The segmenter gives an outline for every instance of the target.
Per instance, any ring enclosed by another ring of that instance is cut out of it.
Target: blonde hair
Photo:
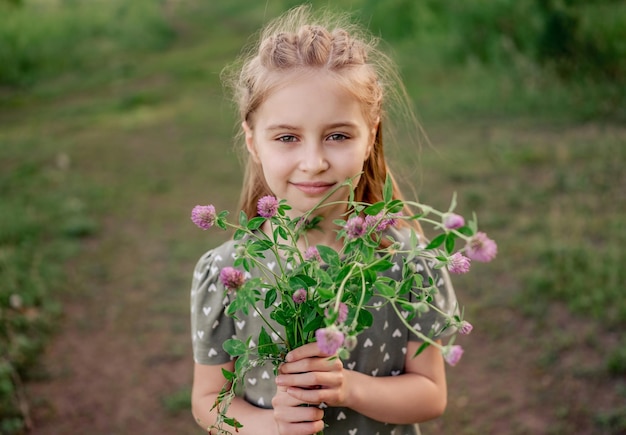
[[[383,151],[382,128],[385,113],[383,109],[392,100],[399,100],[414,120],[406,92],[393,63],[377,46],[379,41],[354,24],[344,15],[334,15],[327,12],[314,16],[309,5],[294,8],[272,21],[261,31],[258,39],[245,49],[238,62],[225,69],[223,76],[225,83],[231,87],[235,101],[239,109],[240,121],[246,121],[253,128],[254,113],[277,86],[284,82],[284,74],[313,69],[323,70],[337,78],[338,82],[361,103],[366,120],[372,125],[379,119],[378,129],[370,156],[364,164],[363,173],[355,190],[355,200],[370,203],[381,201],[383,188],[387,173],[391,176]],[[261,167],[250,158],[246,158],[244,180],[239,206],[250,216],[257,215],[256,203],[263,196],[272,194],[265,181]],[[394,199],[402,199],[401,193],[394,179]]]

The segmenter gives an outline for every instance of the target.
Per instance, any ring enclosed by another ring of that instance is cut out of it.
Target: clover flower
[[[321,261],[321,257],[319,253],[317,248],[315,246],[311,246],[307,248],[303,254],[303,258],[308,261],[313,260],[317,261]]]
[[[345,337],[343,345],[345,349],[349,351],[353,351],[356,347],[358,343],[358,341],[357,337],[353,335],[348,335],[350,336]]]
[[[257,210],[259,215],[266,218],[270,218],[276,215],[278,208],[278,201],[275,196],[267,195],[260,198],[257,204]]]
[[[463,320],[460,325],[458,330],[461,335],[469,335],[473,329],[473,325],[470,322]]]
[[[220,280],[227,289],[232,290],[237,290],[243,285],[245,281],[245,277],[242,271],[239,270],[232,267],[224,267],[220,272],[219,276]]]
[[[450,272],[454,274],[462,274],[467,273],[470,269],[470,262],[471,262],[470,258],[463,256],[460,252],[456,252],[451,256],[448,259],[447,267]]]
[[[343,302],[339,304],[338,314],[338,318],[337,319],[338,323],[342,323],[345,322],[348,316],[348,306],[344,303]]]
[[[360,237],[364,235],[367,229],[364,219],[360,216],[356,216],[349,219],[346,223],[344,228],[349,239],[355,239]]]
[[[376,215],[369,215],[365,217],[365,224],[367,228],[373,228],[375,225],[375,231],[381,232],[392,226],[395,226],[397,222],[397,218],[402,215],[400,213],[385,215],[381,212]]]
[[[318,347],[320,351],[327,355],[335,355],[338,350],[342,345],[344,341],[344,334],[341,332],[334,326],[330,326],[330,327],[318,329],[315,333],[316,338]]]
[[[292,296],[292,300],[297,304],[301,304],[305,302],[307,298],[307,292],[304,288],[300,288],[294,292]]]
[[[204,230],[211,228],[215,223],[217,217],[216,214],[215,207],[212,205],[200,206],[202,205],[196,205],[192,210],[191,215],[191,219],[195,225]]]
[[[443,217],[443,223],[445,227],[450,230],[461,228],[465,225],[465,221],[463,217],[457,214],[453,213],[446,213]]]
[[[478,232],[473,236],[472,236],[468,242],[465,250],[467,257],[473,260],[481,262],[489,262],[495,258],[497,254],[497,243],[491,239],[483,232]]]
[[[460,345],[453,345],[445,348],[443,355],[446,362],[452,366],[455,366],[460,360],[464,351]]]
[[[337,315],[337,323],[341,323],[345,322],[348,316],[348,307],[345,303],[341,302],[339,305]],[[326,317],[330,317],[330,312],[328,308],[326,308],[325,313]]]

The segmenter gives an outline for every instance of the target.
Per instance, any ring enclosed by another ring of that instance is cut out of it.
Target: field
[[[231,138],[236,131],[235,112],[220,86],[219,72],[233,60],[250,34],[269,18],[295,2],[216,2],[178,1],[96,2],[90,7],[79,1],[0,1],[0,87],[0,434],[44,434],[68,433],[115,434],[147,433],[200,434],[188,411],[192,364],[189,334],[189,289],[192,269],[199,256],[228,236],[216,231],[199,233],[188,218],[193,205],[209,203],[234,211],[241,182],[240,158]],[[615,75],[586,71],[570,78],[533,58],[521,43],[515,51],[507,43],[488,40],[491,52],[470,49],[485,46],[468,38],[467,51],[459,51],[459,34],[444,26],[435,1],[413,11],[419,25],[403,22],[402,1],[389,2],[386,8],[370,1],[347,0],[333,3],[365,14],[363,19],[383,35],[398,62],[421,123],[428,136],[420,150],[403,146],[416,129],[399,132],[388,153],[406,191],[435,206],[445,208],[456,191],[461,213],[478,213],[480,224],[499,244],[499,258],[454,281],[458,294],[475,329],[460,341],[466,350],[462,363],[448,370],[449,406],[443,418],[422,425],[423,434],[617,434],[626,432],[626,301],[624,297],[626,228],[626,104]],[[481,6],[465,7],[453,16],[467,24],[479,22]],[[626,19],[626,8],[619,6],[612,15]],[[603,13],[600,3],[586,18]],[[610,67],[623,72],[623,63]]]

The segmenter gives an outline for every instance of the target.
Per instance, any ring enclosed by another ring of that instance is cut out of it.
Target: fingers
[[[286,359],[287,362],[291,362],[307,358],[316,357],[328,357],[333,356],[323,353],[319,348],[316,342],[312,343],[308,343],[293,350],[287,354]]]
[[[306,404],[302,401],[287,393],[286,387],[279,387],[272,401],[274,416],[280,434],[297,435],[311,435],[323,430],[324,426],[323,419],[324,414],[322,410],[316,407],[310,406],[301,406]]]
[[[314,371],[330,372],[331,371],[339,371],[343,369],[343,365],[340,359],[335,357],[319,356],[310,356],[303,358],[295,357],[287,358],[287,362],[281,365],[279,372],[285,374],[300,373]]]
[[[287,355],[286,360],[279,368],[279,373],[276,379],[276,383],[280,389],[301,403],[316,404],[325,403],[331,406],[342,406],[346,399],[348,386],[345,377],[346,373],[343,368],[343,364],[339,358],[321,353],[316,343],[311,343],[295,349]]]

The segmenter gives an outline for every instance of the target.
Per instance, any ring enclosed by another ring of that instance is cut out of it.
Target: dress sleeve
[[[223,350],[222,343],[235,335],[233,319],[225,315],[225,307],[228,303],[228,298],[224,287],[218,279],[220,271],[226,258],[226,256],[220,248],[210,251],[203,255],[197,263],[193,275],[191,291],[191,327],[194,361],[200,364],[213,365],[226,363],[231,359],[230,355]]]

